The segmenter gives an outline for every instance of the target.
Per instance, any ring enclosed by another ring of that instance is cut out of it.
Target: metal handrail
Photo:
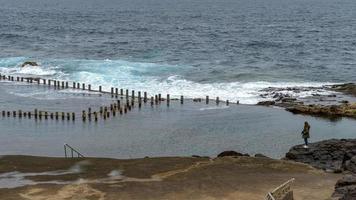
[[[65,143],[64,146],[64,150],[65,158],[70,157],[68,156],[67,155],[67,148],[69,148],[71,153],[71,158],[74,158],[74,152],[76,153],[78,158],[84,158],[84,156],[78,151],[69,145]]]

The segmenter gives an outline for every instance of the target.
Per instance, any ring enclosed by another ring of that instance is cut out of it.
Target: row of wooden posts
[[[93,90],[90,84],[87,85],[83,83],[82,84],[73,82],[71,88],[68,81],[62,81],[46,79],[27,77],[20,77],[6,76],[0,74],[0,80],[16,81],[21,82],[34,83],[41,84],[41,80],[43,85],[53,86],[59,88],[69,88],[93,91],[106,94],[111,94],[111,97],[117,99],[120,95],[120,98],[126,97],[126,102],[122,106],[119,100],[107,107],[100,106],[99,111],[92,112],[91,108],[82,111],[81,116],[83,121],[91,120],[98,121],[99,117],[106,119],[112,116],[116,116],[116,112],[121,115],[131,110],[135,106],[136,95],[134,90],[131,91],[131,95],[129,95],[129,91],[127,88],[124,95],[124,89],[122,89],[111,87],[111,91],[107,92],[102,90],[102,86],[99,86],[98,90]],[[36,108],[33,112],[24,112],[20,110],[16,111],[2,111],[2,116],[4,117],[8,116],[19,117],[19,118],[24,117],[39,119],[54,119],[71,120],[75,121],[76,117],[74,112],[56,112],[40,111]],[[142,98],[142,94],[139,90],[137,93],[137,99],[138,107],[141,108],[142,102],[146,104],[150,100],[151,106],[159,104],[163,101],[166,101],[167,106],[169,106],[171,100],[179,100],[179,99],[171,99],[169,94],[164,98],[159,94],[152,96],[148,99],[147,92],[144,92]],[[192,100],[195,102],[201,102],[204,100],[200,98],[197,98]],[[182,104],[184,104],[184,96],[180,96],[180,102]],[[205,100],[206,104],[209,104],[209,96],[206,96]],[[219,104],[220,100],[219,97],[216,97],[215,104]],[[225,105],[229,105],[229,101],[227,100]],[[236,103],[239,104],[238,100]],[[111,109],[109,111],[108,107]]]

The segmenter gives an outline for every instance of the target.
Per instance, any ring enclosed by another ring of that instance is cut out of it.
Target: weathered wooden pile
[[[184,104],[184,96],[180,96],[180,99],[172,99],[168,93],[164,99],[161,94],[156,94],[148,98],[148,93],[139,91],[136,94],[135,90],[131,90],[131,92],[127,89],[111,87],[111,91],[109,92],[103,90],[102,86],[98,86],[98,90],[93,89],[91,85],[89,84],[48,79],[29,77],[16,77],[8,75],[4,75],[0,74],[0,81],[23,82],[30,84],[44,85],[58,89],[72,89],[85,90],[93,92],[97,92],[101,95],[111,95],[113,101],[110,105],[97,107],[98,108],[89,108],[80,112],[82,113],[57,111],[53,112],[45,111],[37,109],[37,108],[32,111],[24,111],[20,110],[10,111],[1,111],[2,118],[3,117],[33,118],[37,120],[47,119],[54,120],[62,120],[75,121],[77,116],[83,121],[94,121],[96,122],[100,119],[107,119],[119,115],[123,115],[127,113],[137,106],[140,110],[143,104],[149,103],[151,106],[158,105],[165,101],[167,106],[170,106],[170,102],[174,100],[178,101],[179,100],[181,104]],[[194,98],[192,102],[203,102],[203,98]],[[209,105],[209,96],[206,96],[205,103]],[[216,105],[223,101],[216,97]],[[229,100],[225,101],[226,105],[230,105]]]

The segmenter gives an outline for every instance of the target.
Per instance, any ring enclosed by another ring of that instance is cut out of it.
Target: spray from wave
[[[103,86],[103,88],[109,91],[111,87],[125,88],[140,91],[147,91],[150,96],[159,93],[165,94],[169,93],[173,97],[178,97],[181,95],[191,98],[204,98],[207,94],[211,98],[220,97],[221,100],[228,100],[232,102],[238,101],[244,104],[255,104],[260,101],[273,99],[273,97],[262,97],[263,90],[270,87],[280,88],[297,87],[320,87],[333,83],[297,82],[267,82],[263,81],[251,82],[225,82],[203,83],[196,82],[188,80],[178,72],[185,70],[182,66],[163,65],[159,64],[131,62],[119,60],[80,60],[76,59],[68,60],[61,59],[41,60],[39,66],[21,68],[21,64],[28,59],[20,56],[15,58],[6,58],[0,59],[0,73],[27,76],[32,76],[80,82],[90,84],[94,87]],[[324,95],[331,94],[331,92],[320,88],[316,89],[311,89],[294,93],[288,90],[280,91],[295,97],[306,97],[315,94],[319,94]]]

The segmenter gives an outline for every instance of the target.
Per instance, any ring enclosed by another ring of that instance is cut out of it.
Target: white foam
[[[110,91],[111,87],[121,88],[139,91],[145,91],[152,96],[159,93],[163,95],[169,93],[172,98],[178,98],[182,95],[188,98],[204,98],[208,95],[212,99],[218,97],[222,100],[228,100],[232,102],[238,101],[243,104],[257,104],[259,101],[270,100],[274,97],[267,95],[265,99],[260,95],[266,93],[260,90],[270,87],[282,88],[293,87],[320,87],[324,85],[329,85],[334,83],[322,82],[268,82],[264,81],[244,82],[226,82],[200,83],[189,80],[185,77],[177,75],[181,70],[186,70],[187,66],[182,67],[171,65],[148,63],[141,63],[118,60],[52,60],[42,63],[51,63],[38,67],[27,67],[23,68],[19,67],[20,63],[24,61],[24,58],[9,58],[8,60],[4,59],[0,59],[0,73],[21,74],[29,74],[39,76],[46,76],[46,78],[58,79],[83,83],[91,84],[93,89],[97,89],[100,84],[105,91]],[[298,92],[285,90],[279,92],[284,94],[288,94],[293,97],[298,97],[302,98],[314,94],[327,95],[333,93],[322,89],[311,90]],[[74,93],[79,90],[62,90],[61,93]]]

